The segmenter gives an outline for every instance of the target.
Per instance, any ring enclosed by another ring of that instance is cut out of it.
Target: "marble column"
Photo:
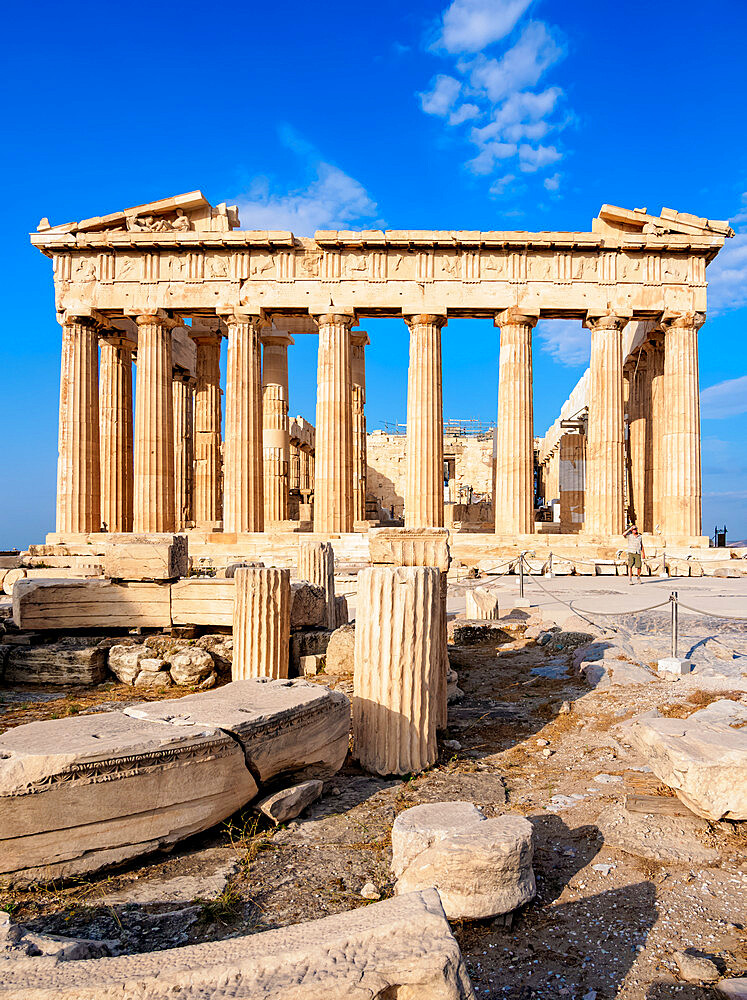
[[[701,505],[702,501],[700,407],[698,357],[698,331],[706,319],[703,313],[682,314],[666,322],[664,344],[664,393],[666,400],[666,413],[662,444],[664,475],[663,531],[666,536],[697,536],[701,534]]]
[[[366,520],[367,454],[365,403],[366,390],[365,383],[365,347],[371,343],[366,331],[353,330],[351,336],[352,422],[353,444],[353,522],[360,522]]]
[[[442,527],[444,522],[443,402],[442,391],[441,331],[447,320],[445,316],[420,314],[405,317],[410,330],[410,345],[408,379],[406,467],[405,492],[405,526],[409,528]]]
[[[194,413],[194,379],[185,372],[175,372],[172,381],[174,438],[175,496],[176,530],[181,531],[194,522],[193,511],[194,440],[193,435]]]
[[[101,521],[110,532],[131,532],[133,527],[133,407],[132,374],[133,343],[118,336],[107,337],[100,340],[99,416],[101,485]]]
[[[79,533],[97,531],[101,528],[100,494],[98,331],[95,322],[87,317],[66,316],[63,322],[60,389],[56,526],[57,533]]]
[[[299,492],[301,488],[301,467],[300,446],[298,441],[290,441],[289,446],[289,490]]]
[[[314,531],[318,533],[352,532],[353,526],[353,482],[352,419],[350,365],[350,331],[355,319],[351,314],[329,313],[316,317],[319,328],[316,425],[316,460],[312,465],[314,477]]]
[[[193,507],[195,524],[199,528],[213,530],[222,519],[221,486],[221,409],[220,364],[221,338],[219,332],[210,332],[192,334],[196,344],[196,384],[194,406],[194,482]]]
[[[513,308],[497,314],[494,322],[500,329],[500,344],[495,505],[495,532],[501,535],[527,534],[534,532],[533,416],[532,332],[538,317],[527,315]]]
[[[174,532],[175,526],[172,376],[172,351],[171,330],[175,322],[160,315],[141,315],[137,317],[138,335],[134,440],[134,498],[133,531],[140,533]]]
[[[647,437],[647,469],[650,477],[651,519],[650,527],[644,524],[644,529],[660,534],[663,529],[664,515],[665,471],[663,461],[663,436],[665,427],[667,406],[664,385],[664,353],[663,334],[658,334],[647,346],[649,357],[650,395],[650,433]]]
[[[299,476],[300,480],[299,491],[305,496],[311,491],[310,478],[310,450],[308,445],[302,444],[299,449]]]
[[[585,323],[591,329],[591,348],[586,476],[586,508],[585,533],[602,536],[619,535],[624,529],[624,431],[622,331],[628,320],[611,314],[590,319]]]
[[[584,520],[585,478],[585,435],[579,431],[575,433],[565,433],[560,440],[559,463],[559,491],[561,532],[568,533],[579,531]]]
[[[295,342],[286,332],[268,330],[262,334],[263,356],[262,373],[263,395],[263,452],[264,474],[264,519],[268,529],[271,524],[288,520],[289,467],[290,453],[289,436],[288,365],[287,348]]]
[[[228,329],[228,344],[226,390],[226,419],[224,465],[224,533],[260,532],[264,530],[261,353],[259,334],[260,322],[257,316],[234,313],[224,318]]]
[[[652,530],[651,488],[651,477],[648,466],[650,451],[648,442],[651,432],[651,382],[648,352],[643,347],[631,364],[629,375],[628,421],[629,433],[628,441],[632,515],[641,532]]]

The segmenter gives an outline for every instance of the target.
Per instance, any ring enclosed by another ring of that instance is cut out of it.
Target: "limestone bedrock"
[[[206,997],[230,996],[238,1000],[325,1000],[336,998],[397,996],[405,1000],[474,1000],[474,994],[462,956],[435,890],[429,889],[325,918],[242,937],[133,955],[53,965],[41,962],[20,969],[9,966],[0,968],[0,997],[15,1000],[111,1000],[137,996],[141,1000],[168,1000],[178,994],[181,1000],[199,1000]]]
[[[654,710],[635,717],[625,726],[627,738],[642,755],[659,779],[672,788],[683,803],[699,816],[715,821],[722,819],[747,820],[747,705],[722,698],[685,719],[663,718]]]
[[[393,870],[397,877],[396,893],[401,894],[431,886],[437,888],[448,919],[480,919],[510,912],[531,900],[536,892],[532,861],[532,826],[524,817],[511,815],[487,819],[470,802],[428,804],[407,810],[397,817],[392,830]]]

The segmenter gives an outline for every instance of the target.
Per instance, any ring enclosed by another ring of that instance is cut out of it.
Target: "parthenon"
[[[701,535],[701,491],[698,334],[706,315],[706,267],[732,233],[728,224],[666,209],[658,215],[603,205],[589,232],[427,231],[317,231],[312,239],[288,232],[241,230],[236,207],[211,204],[197,191],[80,222],[53,226],[44,218],[30,241],[54,262],[55,295],[62,340],[56,540],[99,531],[157,533],[192,528],[219,542],[257,531],[295,529],[300,513],[317,534],[343,534],[366,529],[365,333],[358,325],[368,317],[401,317],[409,328],[410,362],[407,389],[407,462],[403,521],[407,527],[439,527],[445,522],[441,337],[450,317],[492,319],[500,338],[493,530],[497,538],[531,535],[536,529],[531,332],[539,319],[580,319],[591,333],[591,361],[580,407],[585,421],[541,443],[539,476],[547,484],[554,463],[583,461],[583,485],[567,490],[560,526],[604,542],[623,531],[628,515],[679,544],[697,543]],[[296,335],[318,334],[316,425],[289,418],[288,355]],[[225,435],[221,442],[220,343],[228,338],[225,384]]]

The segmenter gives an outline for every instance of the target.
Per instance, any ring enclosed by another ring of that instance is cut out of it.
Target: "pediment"
[[[121,211],[76,222],[55,226],[50,225],[48,219],[41,219],[37,232],[52,233],[143,232],[150,233],[176,233],[193,231],[212,232],[229,231],[239,226],[237,206],[227,206],[225,202],[213,207],[200,191],[193,191],[157,201],[136,206]]]

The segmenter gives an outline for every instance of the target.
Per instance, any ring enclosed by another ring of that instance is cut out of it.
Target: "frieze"
[[[228,738],[223,736],[214,740],[179,746],[149,752],[75,763],[65,769],[32,783],[13,795],[26,795],[44,792],[57,785],[70,783],[93,784],[117,780],[142,774],[196,759],[217,759],[234,754],[235,743]]]

